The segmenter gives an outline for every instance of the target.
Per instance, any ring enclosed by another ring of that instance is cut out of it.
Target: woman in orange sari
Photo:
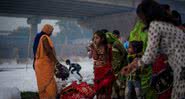
[[[36,35],[33,48],[34,56],[34,67],[36,75],[37,82],[39,94],[40,99],[56,99],[57,89],[56,82],[54,77],[54,73],[55,65],[58,61],[56,57],[54,47],[50,38],[51,34],[52,34],[53,28],[51,25],[47,24],[45,24],[41,32],[40,33]]]

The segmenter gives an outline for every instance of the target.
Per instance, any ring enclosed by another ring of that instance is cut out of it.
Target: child
[[[91,56],[94,60],[94,89],[96,93],[97,97],[97,99],[111,99],[112,87],[113,80],[115,79],[112,68],[111,63],[111,48],[108,48],[106,37],[105,33],[104,33],[101,31],[96,31],[93,36],[93,40],[90,46],[89,45],[90,54],[90,58]]]
[[[73,74],[74,71],[76,71],[77,74],[81,77],[81,81],[83,79],[82,75],[79,72],[81,70],[81,66],[78,64],[77,63],[71,63],[69,59],[66,60],[66,64],[69,65],[69,71],[71,71],[71,72]],[[72,70],[71,70],[72,69]]]
[[[141,85],[140,76],[139,76],[141,71],[139,70],[141,69],[137,69],[133,71],[128,75],[127,76],[127,87],[125,93],[126,94],[125,97],[126,95],[125,99],[132,99],[132,91],[133,93],[132,89],[135,89],[135,91],[137,99],[141,99]],[[142,54],[143,46],[143,42],[141,41],[132,41],[130,42],[129,43],[128,54],[127,61],[128,59],[128,63],[130,63],[136,58],[141,58]]]

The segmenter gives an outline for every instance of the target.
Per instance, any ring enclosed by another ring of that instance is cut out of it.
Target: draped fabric
[[[101,89],[106,89],[104,88],[108,89],[109,92],[108,93],[112,94],[110,92],[112,91],[110,90],[112,86],[111,86],[114,79],[115,79],[113,74],[112,67],[109,65],[106,66],[98,67],[93,68],[95,69],[94,72],[95,77],[94,80],[94,85],[95,91],[101,91]]]
[[[108,43],[114,43],[115,41],[120,43],[121,44],[122,44],[120,40],[114,36],[111,32],[107,32],[106,34],[106,38]]]
[[[151,99],[152,96],[153,99],[157,98],[156,97],[155,93],[151,87],[150,89],[150,82],[152,73],[152,69],[151,65],[148,65],[148,67],[143,69],[141,73],[142,77],[141,75],[141,86],[143,90],[143,95],[144,93],[146,97],[144,98],[148,99]],[[143,52],[145,52],[147,46],[148,38],[148,34],[147,32],[143,32],[144,25],[141,20],[138,20],[132,31],[130,32],[129,41],[129,42],[132,41],[142,41],[143,43]]]
[[[142,20],[138,20],[135,26],[134,25],[134,29],[130,32],[129,42],[132,41],[142,41],[143,43],[143,52],[144,52],[147,46],[148,37],[148,33],[147,32],[143,32],[144,24],[140,21]],[[152,71],[152,70],[151,66],[149,66],[143,70],[146,72],[146,71],[148,72],[142,75],[141,73],[142,76],[141,79],[141,84],[142,88],[150,87],[149,83],[148,83],[151,77]]]
[[[135,25],[133,30],[130,32],[129,41],[143,41],[143,50],[144,52],[147,46],[148,37],[148,33],[147,32],[143,32],[144,25],[140,20],[138,21],[137,21],[136,25]]]
[[[108,43],[112,45],[112,58],[111,62],[113,71],[115,76],[116,76],[116,78],[118,79],[114,80],[112,88],[112,98],[115,98],[118,97],[116,98],[120,97],[118,98],[124,97],[124,90],[126,77],[121,75],[120,72],[122,67],[127,65],[127,63],[126,56],[127,58],[127,53],[121,41],[112,34],[114,33],[109,32],[105,34],[107,35],[106,36]],[[121,84],[116,83],[118,82]]]
[[[37,34],[34,40],[33,48],[34,58],[36,55],[37,49],[40,39],[42,35],[47,34],[43,32],[41,32]]]
[[[85,82],[83,82],[79,84],[78,85],[76,81],[74,82],[72,82],[72,84],[62,90],[61,94],[60,99],[92,99],[94,97],[95,93],[95,91],[94,91],[92,86],[89,85]]]
[[[152,67],[152,74],[157,74],[161,72],[162,70],[166,69],[168,64],[167,63],[167,56],[163,54],[159,54],[155,60],[155,61]],[[170,88],[164,92],[163,93],[158,95],[158,99],[168,99],[169,98],[170,99],[171,97],[172,88]]]
[[[93,56],[95,65],[94,68],[94,89],[96,93],[97,97],[102,96],[102,95],[107,96],[105,97],[109,99],[111,98],[112,88],[113,81],[115,80],[115,77],[113,72],[111,63],[112,59],[112,48],[110,48],[106,49],[107,51],[107,53],[106,53],[105,48],[101,48],[103,49],[96,49],[97,59],[96,57],[94,58]],[[100,64],[96,65],[97,61],[98,62],[103,64]]]
[[[39,45],[38,43],[37,51],[35,57],[35,70],[37,81],[38,88],[39,92],[40,99],[55,99],[56,97],[57,88],[56,83],[54,76],[54,72],[55,64],[47,55],[43,45],[43,39],[46,38],[47,38],[48,42],[49,42],[49,46],[53,49],[54,49],[54,47],[50,38],[46,35],[42,35],[40,38]]]

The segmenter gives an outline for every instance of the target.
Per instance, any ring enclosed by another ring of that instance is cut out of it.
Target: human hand
[[[121,71],[121,74],[124,75],[128,75],[131,71],[131,65],[126,65],[128,66],[123,67]]]
[[[56,59],[55,65],[58,66],[60,65],[60,62],[57,60]]]
[[[138,64],[138,58],[135,58],[132,62],[131,64],[132,68],[137,68]]]

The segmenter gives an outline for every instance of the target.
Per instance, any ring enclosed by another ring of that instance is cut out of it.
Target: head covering
[[[112,43],[117,42],[121,44],[123,43],[118,39],[118,38],[114,36],[112,32],[107,32],[106,35],[107,42],[110,44],[114,44]]]
[[[42,32],[43,32],[49,35],[52,33],[53,29],[54,29],[52,25],[48,24],[45,24],[43,28],[42,27]]]
[[[106,34],[106,38],[108,43],[111,44],[118,40],[112,33],[113,32],[107,32]]]
[[[34,40],[33,49],[34,57],[35,57],[37,50],[38,45],[41,37],[43,35],[50,35],[51,34],[53,30],[53,26],[52,26],[49,24],[45,24],[44,27],[43,27],[41,32],[36,35]]]
[[[119,38],[120,36],[120,32],[118,30],[114,30],[113,33],[113,34],[118,36]]]
[[[41,33],[38,33],[35,37],[33,45],[33,49],[34,57],[36,56],[37,49],[40,39],[42,35],[46,35],[47,34],[43,32],[39,32]]]

